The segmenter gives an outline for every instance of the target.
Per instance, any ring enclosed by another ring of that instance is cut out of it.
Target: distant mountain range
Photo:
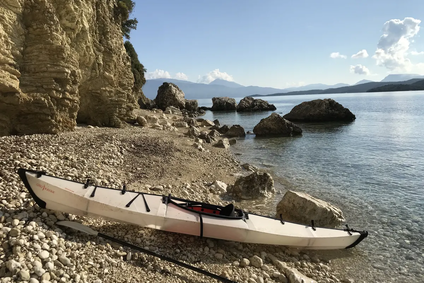
[[[225,97],[267,96],[284,95],[309,94],[344,93],[365,92],[369,90],[391,84],[399,84],[410,85],[424,79],[424,75],[406,74],[393,74],[387,76],[380,82],[375,82],[367,80],[362,80],[353,85],[343,84],[330,85],[320,84],[312,84],[304,86],[281,89],[268,87],[248,86],[244,86],[237,83],[220,79],[217,79],[208,84],[198,83],[173,79],[164,79],[166,78],[147,80],[143,87],[143,91],[147,98],[153,99],[156,97],[158,88],[165,82],[175,83],[183,91],[187,99],[200,99],[216,97]]]
[[[396,83],[392,84],[386,84],[386,85],[370,89],[368,92],[376,92],[395,91],[407,91],[420,90],[424,90],[424,79],[422,79],[417,81],[410,84],[401,83],[401,84]]]

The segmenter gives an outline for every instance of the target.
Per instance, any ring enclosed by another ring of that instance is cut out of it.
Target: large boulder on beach
[[[241,100],[237,106],[237,112],[243,112],[264,111],[272,111],[276,110],[276,107],[272,104],[271,104],[264,100],[260,99],[256,99],[252,97],[246,97]]]
[[[284,118],[291,121],[306,122],[326,122],[337,121],[350,122],[356,119],[355,115],[347,108],[344,107],[333,99],[317,99],[312,101],[304,102],[294,107],[288,114],[284,115]]]
[[[302,134],[302,129],[298,126],[291,122],[285,119],[276,113],[272,113],[269,117],[263,119],[254,127],[253,131],[256,136],[294,136]]]
[[[238,199],[254,199],[268,197],[272,196],[275,192],[274,181],[272,177],[269,173],[259,172],[254,172],[247,176],[243,176],[238,178],[234,184],[228,187],[227,192],[233,196]]]
[[[196,112],[198,109],[198,101],[196,100],[186,100],[185,103],[185,109],[189,112]]]
[[[345,221],[342,211],[333,205],[327,202],[301,192],[287,191],[282,200],[278,203],[276,211],[276,218],[281,218],[286,221],[298,223],[307,225],[311,225],[311,220],[314,220],[315,226],[333,228],[338,226]]]
[[[213,104],[211,110],[214,111],[232,111],[236,110],[236,101],[234,98],[224,97],[213,97],[212,100]]]
[[[172,106],[180,109],[184,109],[186,105],[185,95],[183,91],[176,85],[172,83],[164,82],[159,88],[155,100],[156,106],[160,109],[165,110],[167,107]]]
[[[156,108],[156,106],[155,101],[150,99],[146,97],[145,96],[144,94],[140,94],[140,96],[138,100],[138,104],[141,110],[142,109],[147,109],[152,110],[150,109]]]

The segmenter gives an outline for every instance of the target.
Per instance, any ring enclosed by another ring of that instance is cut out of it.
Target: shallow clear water
[[[332,98],[351,110],[356,116],[356,120],[349,124],[334,123],[324,124],[298,124],[303,130],[302,137],[286,138],[255,138],[252,134],[238,141],[232,150],[241,154],[240,158],[242,162],[246,162],[272,170],[276,180],[281,179],[285,181],[276,183],[283,189],[292,189],[305,192],[335,204],[342,209],[350,226],[359,229],[367,229],[371,235],[356,248],[355,254],[341,260],[341,266],[348,266],[350,262],[356,262],[352,258],[361,259],[362,264],[352,265],[343,273],[350,278],[364,278],[358,282],[424,282],[424,92],[397,92],[395,93],[369,93],[262,97],[277,107],[276,113],[284,115],[299,103],[319,98]],[[252,113],[217,113],[208,112],[204,118],[219,120],[221,124],[239,124],[249,131],[263,118],[268,117],[272,112]],[[211,100],[199,100],[200,106],[211,106]]]

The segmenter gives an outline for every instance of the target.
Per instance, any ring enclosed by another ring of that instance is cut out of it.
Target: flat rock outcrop
[[[287,191],[282,200],[278,203],[276,211],[276,217],[279,218],[281,214],[282,219],[291,222],[299,223],[307,225],[311,225],[311,220],[314,220],[315,225],[321,227],[328,227],[333,228],[345,221],[342,211],[340,209],[329,203],[311,196],[305,193],[291,191]]]
[[[295,124],[285,119],[276,113],[272,113],[269,117],[263,119],[254,127],[253,131],[256,136],[294,136],[302,134],[302,129]]]
[[[287,114],[283,116],[286,120],[301,122],[328,122],[335,121],[350,122],[356,119],[355,115],[348,109],[344,107],[333,99],[316,99],[308,102],[304,102],[296,106]]]
[[[274,182],[273,178],[269,173],[259,172],[254,172],[247,176],[243,176],[238,178],[234,184],[228,187],[227,192],[233,196],[238,199],[255,199],[259,198],[268,197],[275,193]]]
[[[272,104],[271,104],[264,100],[260,99],[256,99],[252,97],[246,97],[241,100],[237,106],[237,112],[244,112],[265,111],[272,111],[276,110],[276,107]]]
[[[131,69],[130,60],[124,48],[120,18],[116,16],[116,0],[106,0],[67,1],[63,0],[1,0],[0,5],[0,97],[0,136],[12,134],[55,133],[74,129],[77,122],[86,123],[99,126],[120,126],[122,122],[136,118],[131,111],[137,107],[137,95],[133,93],[134,78]]]
[[[213,97],[212,99],[213,105],[211,109],[213,111],[235,111],[237,106],[236,101],[234,98],[224,97]]]

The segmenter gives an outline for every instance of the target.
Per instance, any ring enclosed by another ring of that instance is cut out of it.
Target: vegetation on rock
[[[130,33],[132,29],[136,29],[137,27],[138,22],[136,18],[132,19],[129,18],[129,17],[133,10],[135,6],[135,2],[131,0],[117,0],[117,7],[115,11],[117,16],[120,16],[121,22],[121,27],[123,35],[126,39],[130,39]]]
[[[139,62],[138,56],[131,42],[127,41],[126,41],[124,45],[127,53],[129,56],[131,60],[131,70],[134,76],[134,90],[139,91],[140,91],[143,85],[145,84],[146,80],[144,76],[144,73],[146,70],[143,65]]]
[[[117,0],[117,6],[115,11],[116,15],[120,18],[121,22],[121,28],[123,35],[126,39],[130,39],[130,34],[131,30],[136,29],[138,22],[136,18],[130,19],[130,15],[135,7],[135,2],[131,0]],[[131,70],[133,74],[134,78],[134,83],[133,90],[139,93],[141,99],[145,99],[144,95],[141,90],[146,81],[144,75],[146,71],[144,67],[140,62],[137,54],[131,42],[127,40],[124,44],[127,53],[130,58],[131,62]]]

